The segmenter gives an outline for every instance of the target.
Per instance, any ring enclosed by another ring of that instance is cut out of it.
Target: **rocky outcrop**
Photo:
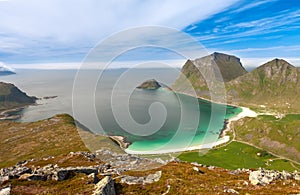
[[[135,88],[141,89],[145,89],[154,90],[159,88],[162,87],[159,82],[154,79],[150,79],[152,80],[148,80],[144,82],[140,85]]]
[[[77,173],[82,173],[88,175],[92,174],[93,172],[96,176],[98,174],[98,170],[102,168],[102,166],[88,167],[73,167],[61,168],[56,165],[52,165],[52,164],[45,166],[41,168],[37,168],[33,169],[26,166],[26,165],[20,164],[22,165],[17,165],[12,167],[0,169],[0,178],[2,182],[9,179],[13,179],[34,180],[39,180],[43,181],[50,180],[63,181],[68,179]]]
[[[100,181],[96,184],[95,190],[93,194],[94,195],[114,195],[116,194],[114,184],[114,182],[110,176],[107,176],[105,177]]]
[[[285,171],[279,172],[281,171],[268,170],[262,169],[258,169],[258,170],[250,172],[249,177],[249,181],[254,185],[267,185],[276,180],[288,180],[293,179],[298,181],[300,180],[300,176],[298,172],[290,173]]]
[[[1,189],[0,187],[0,195],[11,195],[11,186],[7,186],[9,187],[5,187]]]
[[[8,83],[0,82],[0,110],[9,109],[22,106],[33,104],[36,102],[37,98],[35,97],[30,97],[25,93],[12,84]]]
[[[129,148],[127,147],[132,143],[130,142],[125,138],[127,137],[119,136],[109,136],[109,138],[113,140],[115,142],[123,149]]]
[[[142,185],[149,184],[159,181],[159,179],[160,179],[162,175],[162,171],[157,171],[156,173],[147,175],[147,176],[142,177],[128,176],[122,176],[121,181],[121,183],[125,183],[129,185],[142,184]]]
[[[116,174],[120,175],[121,173],[126,171],[129,170],[146,169],[158,167],[162,165],[164,165],[170,162],[176,161],[179,162],[179,160],[175,158],[171,158],[163,160],[160,158],[144,158],[140,156],[136,155],[128,154],[122,154],[116,153],[106,149],[103,149],[96,151],[96,156],[104,162],[106,162],[105,166],[107,167],[103,173],[103,174],[108,175]]]

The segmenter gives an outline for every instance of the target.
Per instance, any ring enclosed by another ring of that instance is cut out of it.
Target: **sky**
[[[147,26],[157,26],[175,29],[192,36],[198,42],[206,48],[208,53],[217,51],[241,57],[244,66],[257,66],[274,58],[283,58],[300,67],[300,0],[213,0],[209,1],[205,0],[163,0],[113,0],[109,1],[93,0],[0,0],[0,61],[5,64],[17,68],[70,68],[78,66],[85,58],[89,52],[104,40],[121,32],[133,28],[141,28]],[[145,49],[129,53],[122,58],[125,61],[133,61],[142,58],[152,60],[153,56],[168,60],[176,60],[176,55],[172,55],[159,49]],[[167,38],[163,40],[174,44],[178,47],[182,44],[188,44],[176,39]],[[128,40],[123,36],[119,44],[129,44],[133,40]],[[113,46],[108,49],[113,50]]]

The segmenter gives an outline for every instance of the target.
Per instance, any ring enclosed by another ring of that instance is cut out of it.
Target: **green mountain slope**
[[[283,110],[291,110],[295,111],[300,110],[300,105],[299,101],[300,95],[300,69],[295,67],[284,60],[280,59],[275,59],[234,80],[226,83],[228,99],[229,102],[239,104],[249,104],[262,105],[271,108]]]
[[[274,116],[266,115],[261,115],[255,118],[245,118],[238,120],[240,121],[233,122],[232,127],[235,131],[236,135],[236,139],[242,141],[253,144],[257,146],[280,156],[291,159],[295,161],[300,162],[300,147],[299,143],[300,137],[300,114],[289,114],[281,118],[275,118]]]

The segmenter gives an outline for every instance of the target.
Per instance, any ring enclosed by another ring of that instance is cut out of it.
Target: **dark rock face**
[[[36,102],[37,98],[35,97],[30,97],[25,93],[20,90],[15,86],[12,84],[1,82],[0,83],[0,109],[8,109],[16,107],[21,106],[32,104]]]
[[[239,58],[234,56],[215,52],[213,54],[200,58],[193,60],[187,60],[183,67],[181,71],[182,74],[177,79],[173,85],[172,89],[176,91],[187,93],[191,93],[190,90],[195,90],[198,96],[200,96],[208,98],[209,92],[209,88],[214,85],[218,82],[228,82],[234,79],[247,73],[247,72],[242,65]],[[186,85],[189,81],[193,89]]]
[[[114,195],[116,194],[114,186],[114,182],[110,176],[105,176],[101,181],[96,184],[96,188],[93,194],[94,195]]]
[[[154,79],[150,79],[152,80],[148,80],[144,82],[136,88],[140,89],[145,89],[154,90],[159,88],[162,86]]]

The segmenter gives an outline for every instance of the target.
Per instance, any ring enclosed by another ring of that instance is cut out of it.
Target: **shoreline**
[[[173,153],[189,151],[204,149],[209,149],[218,145],[224,144],[230,140],[230,136],[225,136],[221,138],[220,138],[215,142],[203,144],[192,146],[184,148],[174,149],[159,150],[147,151],[141,151],[131,150],[127,148],[126,150],[125,148],[125,152],[129,154],[164,154]]]
[[[21,118],[22,116],[19,114],[16,113],[20,112],[28,106],[26,105],[24,106],[22,106],[18,107],[5,110],[1,111],[0,114],[0,120],[16,120]]]
[[[237,121],[243,118],[248,117],[257,117],[258,115],[259,114],[254,111],[253,112],[250,108],[244,107],[238,107],[242,109],[242,112],[241,112],[237,115],[229,119],[227,119],[226,118],[224,127],[221,131],[220,134],[220,138],[224,137],[225,135],[226,137],[227,132],[230,131],[230,127],[233,121]]]
[[[242,110],[239,114],[225,121],[224,128],[221,132],[219,137],[215,142],[204,144],[197,145],[184,148],[174,149],[163,150],[145,151],[140,151],[128,149],[128,147],[125,149],[123,148],[126,153],[131,154],[162,154],[173,153],[189,151],[204,149],[209,149],[226,143],[230,141],[230,136],[225,134],[230,130],[231,122],[239,120],[245,117],[257,117],[258,115],[257,113],[248,108],[244,107],[239,107],[243,109]]]

